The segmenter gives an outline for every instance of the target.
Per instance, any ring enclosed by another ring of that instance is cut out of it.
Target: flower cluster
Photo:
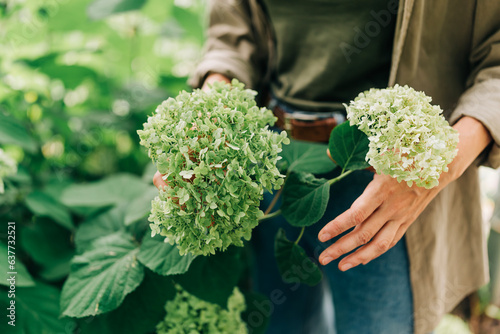
[[[4,187],[3,178],[14,174],[17,172],[17,168],[16,161],[13,159],[8,155],[0,148],[0,193],[4,193]]]
[[[396,86],[385,89],[372,89],[359,94],[357,98],[347,106],[347,115],[351,125],[355,125],[369,137],[369,151],[366,158],[370,165],[379,173],[391,175],[400,182],[404,180],[410,186],[415,182],[417,186],[431,188],[439,184],[438,180],[441,173],[448,171],[447,166],[457,154],[458,134],[446,121],[439,106],[431,105],[431,98],[407,86]]]
[[[218,305],[204,301],[190,294],[177,285],[176,287],[178,292],[175,298],[167,302],[165,307],[167,312],[166,316],[163,321],[158,324],[156,328],[158,334],[176,334],[193,333],[216,334],[231,334],[235,333],[244,334],[249,333],[245,323],[241,318],[241,314],[246,308],[245,299],[241,292],[236,287],[233,291],[233,294],[229,297],[227,310]]]
[[[249,240],[253,228],[257,226],[258,220],[263,214],[259,207],[264,188],[270,190],[280,188],[284,181],[276,166],[283,144],[290,143],[285,132],[277,133],[268,129],[268,124],[273,125],[276,119],[271,111],[256,106],[254,91],[243,89],[243,85],[235,80],[231,84],[215,83],[209,91],[196,90],[192,93],[182,92],[175,98],[170,98],[162,103],[144,125],[144,130],[138,131],[142,145],[146,147],[149,155],[168,184],[152,202],[152,210],[149,220],[153,235],[159,233],[178,245],[181,255],[189,252],[195,255],[213,254],[217,250],[224,250],[231,244],[243,246],[242,238]]]

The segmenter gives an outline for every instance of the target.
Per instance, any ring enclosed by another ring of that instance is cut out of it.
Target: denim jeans
[[[256,308],[271,319],[266,333],[274,334],[400,334],[413,333],[413,310],[408,257],[404,238],[385,254],[365,265],[361,265],[342,273],[338,268],[339,259],[326,266],[321,266],[323,273],[323,281],[315,287],[283,282],[279,273],[274,255],[274,238],[279,228],[284,228],[289,240],[295,240],[301,230],[287,224],[283,217],[279,216],[273,219],[264,221],[255,229],[252,242],[255,259],[253,276],[256,290],[266,296],[271,301]],[[332,186],[330,200],[327,210],[322,220],[307,228],[300,242],[309,256],[317,260],[321,251],[334,242],[320,243],[317,238],[317,234],[324,225],[349,208],[352,203],[363,191],[373,177],[373,173],[366,171],[357,171]],[[262,206],[264,210],[274,195],[266,194]],[[325,177],[331,178],[335,176],[331,173]]]

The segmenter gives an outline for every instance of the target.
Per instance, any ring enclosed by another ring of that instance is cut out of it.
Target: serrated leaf
[[[71,242],[71,233],[65,228],[47,219],[38,219],[35,223],[30,225],[23,229],[20,240],[24,249],[28,254],[37,264],[41,265],[43,269],[40,274],[45,280],[58,280],[68,275],[70,268],[70,262],[74,254],[74,249]]]
[[[278,268],[283,279],[287,283],[294,283],[298,282],[313,286],[317,285],[322,280],[322,273],[318,266],[309,258],[302,247],[288,240],[284,230],[280,229],[277,234],[275,240],[275,255],[278,266]]]
[[[287,178],[282,194],[283,198],[283,203],[281,207],[283,217],[292,225],[299,227],[312,225],[321,219],[325,212],[329,200],[330,186],[326,179],[317,179],[312,174],[306,173],[291,173]]]
[[[20,287],[28,287],[36,285],[34,281],[24,265],[16,255],[16,248],[10,248],[10,250],[6,244],[0,242],[0,264],[1,276],[0,284],[2,285],[9,286],[10,284],[9,280],[11,276],[15,276],[15,286]],[[15,262],[13,270],[10,268],[10,264],[8,261],[14,259],[7,256],[15,256]],[[18,274],[9,274],[9,272],[15,272]],[[8,253],[9,250],[14,253]]]
[[[4,311],[10,304],[10,300],[15,300],[15,327],[6,323],[11,320],[7,317],[0,322],[0,333],[33,334],[66,333],[70,333],[74,331],[75,325],[72,320],[67,318],[59,319],[59,303],[60,291],[52,286],[37,282],[35,287],[16,287],[15,299],[9,299],[6,291],[0,289],[0,305]]]
[[[335,127],[331,133],[329,143],[329,149],[332,157],[343,170],[358,170],[370,167],[365,158],[368,151],[369,139],[365,134],[354,126],[350,126],[349,122],[345,122]]]
[[[146,3],[146,0],[95,0],[88,6],[87,10],[87,14],[90,19],[97,20],[102,19],[109,16],[113,14],[139,9]]]
[[[5,115],[0,111],[0,144],[8,144],[17,145],[21,147],[27,151],[31,153],[35,153],[38,147],[37,143],[20,122],[13,118]]]
[[[327,151],[328,145],[295,140],[291,140],[289,145],[284,145],[283,150],[280,155],[282,159],[280,163],[286,163],[288,172],[306,172],[316,174],[320,174],[327,173],[333,170],[336,166],[333,162],[327,155]]]
[[[227,301],[238,281],[244,268],[244,262],[242,258],[242,249],[234,246],[224,252],[220,252],[209,256],[198,256],[192,263],[189,271],[182,275],[172,276],[173,279],[182,286],[185,290],[199,298],[209,302],[215,303],[225,308],[227,307]]]
[[[155,332],[155,327],[164,317],[166,312],[164,307],[167,300],[173,299],[176,295],[176,291],[172,280],[168,277],[161,276],[147,270],[143,281],[139,287],[127,296],[120,307],[113,311],[94,317],[80,320],[80,327],[83,334],[113,334],[117,333],[138,334],[151,333]]]
[[[151,202],[158,194],[159,190],[154,186],[149,186],[145,191],[130,202],[126,209],[124,221],[125,225],[130,225],[145,217],[150,213],[151,209]]]
[[[124,211],[122,207],[115,207],[90,218],[82,223],[78,228],[75,234],[75,244],[78,252],[81,252],[85,250],[90,246],[92,242],[101,237],[115,233],[120,231],[124,231]]]
[[[66,188],[63,192],[61,200],[65,205],[73,207],[103,207],[111,205],[116,205],[126,201],[128,202],[136,197],[138,193],[142,193],[150,186],[135,175],[127,174],[117,174],[99,181],[86,184],[74,184]]]
[[[25,200],[27,206],[35,215],[43,217],[49,217],[64,227],[71,230],[74,228],[74,225],[69,212],[64,206],[48,194],[43,192],[38,191],[34,191],[27,196]]]
[[[183,274],[188,270],[195,257],[189,253],[183,256],[180,255],[177,246],[164,242],[165,238],[158,235],[151,237],[151,234],[148,230],[142,241],[138,256],[139,261],[147,267],[158,274],[167,276],[170,275]]]
[[[63,287],[61,299],[61,305],[62,315],[78,318],[105,313],[116,309],[123,301],[127,295],[139,286],[144,276],[144,269],[142,264],[137,261],[137,254],[139,249],[133,242],[130,235],[117,233],[97,240],[91,245],[90,249],[81,255],[74,256],[71,266],[71,272]]]

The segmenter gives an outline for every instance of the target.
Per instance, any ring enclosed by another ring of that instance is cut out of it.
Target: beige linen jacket
[[[389,85],[406,84],[431,96],[434,102],[442,107],[447,118],[452,124],[465,115],[476,118],[488,128],[494,141],[462,176],[443,190],[439,194],[407,231],[406,238],[410,262],[410,272],[414,303],[415,334],[430,333],[437,325],[442,315],[449,311],[465,296],[487,282],[488,274],[486,243],[487,231],[482,222],[479,198],[478,165],[482,164],[495,168],[500,167],[500,0],[400,0],[395,36]],[[237,78],[248,86],[258,89],[266,85],[273,62],[273,40],[269,22],[257,0],[212,0],[210,4],[210,24],[205,54],[191,80],[192,86],[199,86],[210,71]]]

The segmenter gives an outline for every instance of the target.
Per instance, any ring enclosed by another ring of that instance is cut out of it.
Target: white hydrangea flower
[[[3,178],[7,176],[13,175],[17,173],[17,168],[16,161],[8,155],[0,148],[0,193],[4,193],[4,185]]]
[[[442,111],[439,106],[431,105],[431,98],[407,86],[396,86],[385,89],[372,89],[359,94],[357,98],[347,106],[347,116],[351,125],[355,125],[369,137],[369,151],[366,158],[369,163],[378,173],[390,175],[400,182],[404,180],[410,186],[415,182],[417,186],[429,189],[438,185],[438,180],[442,172],[448,171],[447,165],[453,160],[457,153],[458,132],[452,128],[442,115]]]

